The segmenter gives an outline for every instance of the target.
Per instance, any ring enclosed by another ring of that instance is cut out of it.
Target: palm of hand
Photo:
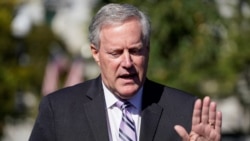
[[[197,100],[195,103],[192,120],[192,129],[190,133],[188,134],[187,132],[182,126],[178,125],[175,126],[175,129],[177,132],[181,137],[183,141],[220,141],[221,135],[222,116],[221,112],[217,112],[216,109],[216,104],[215,102],[211,102],[209,97],[205,97],[203,101],[203,103],[201,100]]]

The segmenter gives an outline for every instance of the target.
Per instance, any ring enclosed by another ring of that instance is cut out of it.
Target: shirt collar
[[[103,82],[102,84],[104,92],[105,99],[106,103],[106,108],[109,109],[107,108],[112,108],[112,106],[119,100],[104,84]],[[136,109],[141,110],[141,105],[142,97],[143,87],[141,87],[137,93],[130,99],[128,100]]]

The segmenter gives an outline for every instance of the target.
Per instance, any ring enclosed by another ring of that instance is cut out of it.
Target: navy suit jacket
[[[40,104],[38,116],[32,131],[29,141],[109,141],[108,129],[104,95],[101,77],[99,77],[68,88],[64,88],[46,96],[42,100]],[[185,127],[187,131],[190,131],[191,127],[193,108],[196,98],[182,91],[162,85],[146,79],[144,86],[142,104],[141,122],[140,141],[176,141],[181,140],[177,133],[175,132],[174,127],[177,124]]]

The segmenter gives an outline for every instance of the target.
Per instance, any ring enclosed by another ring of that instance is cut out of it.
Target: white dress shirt
[[[119,129],[122,117],[122,112],[115,104],[119,99],[107,89],[107,87],[103,84],[104,93],[106,104],[106,110],[108,122],[108,127],[109,127],[108,131],[109,133],[109,137],[110,141],[119,141]],[[139,141],[140,128],[141,120],[141,114],[140,116],[141,110],[141,106],[142,92],[143,88],[141,88],[137,93],[137,94],[130,99],[129,100],[129,101],[133,106],[135,108],[131,108],[131,111],[129,111],[132,115],[132,117],[135,123],[136,128],[137,140]]]

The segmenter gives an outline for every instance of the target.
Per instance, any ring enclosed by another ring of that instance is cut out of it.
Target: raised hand
[[[220,141],[221,137],[222,116],[222,113],[217,111],[216,107],[216,103],[211,101],[209,97],[207,96],[201,101],[200,99],[196,100],[194,107],[192,121],[192,126],[191,131],[189,134],[182,126],[178,125],[175,126],[175,129],[177,132],[181,137],[183,141]]]

